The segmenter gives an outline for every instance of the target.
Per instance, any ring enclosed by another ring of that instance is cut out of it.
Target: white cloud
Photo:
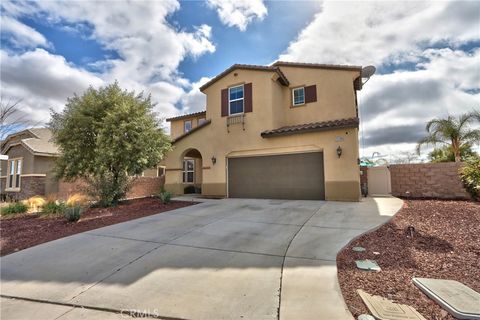
[[[54,106],[59,109],[73,92],[80,93],[90,84],[96,86],[117,80],[121,86],[129,90],[142,91],[152,94],[152,100],[157,103],[156,110],[161,117],[170,117],[181,112],[174,105],[181,104],[182,98],[193,85],[187,80],[180,77],[177,70],[181,61],[187,57],[196,58],[204,54],[214,52],[215,46],[211,40],[211,27],[207,25],[197,26],[193,32],[175,29],[165,18],[180,8],[180,4],[173,0],[164,1],[119,1],[113,2],[72,1],[2,2],[2,19],[7,18],[18,22],[19,17],[26,16],[33,19],[42,19],[58,27],[73,26],[85,26],[74,30],[84,33],[81,37],[91,37],[106,49],[115,51],[120,58],[103,58],[88,65],[99,73],[93,73],[66,62],[63,57],[40,49],[16,55],[2,52],[2,80],[6,85],[2,87],[2,95],[19,97],[34,118],[48,119],[48,108]]]
[[[411,60],[416,61],[419,53],[423,51],[422,46],[427,46],[440,42],[456,46],[479,38],[480,3],[473,1],[467,1],[405,2],[325,2],[320,12],[316,14],[314,19],[298,36],[280,56],[280,60],[331,63],[342,64],[377,65],[407,61]]]
[[[186,112],[189,113],[201,111],[206,109],[206,95],[201,92],[199,88],[206,83],[211,79],[207,77],[202,77],[198,82],[192,83],[190,90],[183,96],[181,102]]]
[[[49,109],[61,110],[66,101],[67,97],[72,96],[75,92],[79,93],[86,89],[90,85],[97,87],[104,83],[99,77],[84,70],[68,64],[62,56],[53,55],[42,49],[37,49],[18,55],[13,55],[2,50],[0,53],[1,60],[2,97],[9,98],[16,100],[21,100],[20,107],[22,111],[28,114],[34,123],[45,123],[49,118]]]
[[[245,31],[248,25],[255,20],[262,20],[267,15],[268,11],[263,1],[261,0],[208,0],[209,6],[216,9],[219,17],[223,24],[232,27],[237,27],[240,31]]]
[[[6,16],[0,20],[0,25],[2,32],[9,36],[9,40],[15,47],[26,48],[33,48],[39,46],[45,47],[49,47],[50,45],[44,36],[32,28],[20,22],[13,18]]]

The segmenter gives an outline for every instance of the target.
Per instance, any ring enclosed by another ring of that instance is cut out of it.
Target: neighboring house
[[[360,185],[357,90],[361,90],[361,67],[317,64],[277,62],[270,66],[233,65],[200,88],[207,98],[206,111],[167,119],[171,124],[171,134],[174,148],[162,163],[166,166],[165,189],[181,195],[187,186],[194,185],[204,196],[221,196],[247,198],[316,199],[358,201],[360,197]]]
[[[8,155],[8,161],[1,161],[0,186],[0,194],[6,193],[16,198],[22,199],[34,195],[44,195],[57,192],[57,183],[55,182],[53,169],[55,161],[59,154],[56,145],[51,142],[51,133],[49,129],[45,128],[32,128],[9,135],[0,145],[1,154]]]
[[[64,198],[73,193],[80,192],[83,187],[82,183],[58,181],[55,177],[54,171],[56,158],[59,156],[59,150],[52,140],[52,132],[47,128],[31,128],[10,135],[0,143],[0,153],[8,156],[8,161],[0,160],[0,194],[6,194],[16,199],[24,199],[35,195],[39,195],[43,196],[52,194],[56,194],[62,198]],[[146,170],[132,187],[129,197],[138,197],[147,196],[157,192],[160,188],[160,182],[154,179],[141,179],[144,178],[154,178],[161,177],[164,173],[164,167],[159,167]]]

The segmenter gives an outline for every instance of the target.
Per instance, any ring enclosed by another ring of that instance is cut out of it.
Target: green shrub
[[[466,161],[465,166],[460,169],[460,177],[466,190],[469,192],[473,199],[480,200],[480,157],[474,157]]]
[[[65,218],[70,222],[74,222],[78,221],[81,217],[82,212],[83,214],[83,209],[81,206],[77,205],[73,206],[66,207],[64,214]]]
[[[172,194],[169,192],[165,190],[162,190],[159,195],[159,197],[162,203],[165,204],[169,203],[171,200]]]
[[[28,206],[22,202],[14,202],[0,209],[3,216],[4,215],[10,215],[15,214],[26,213],[28,210]]]
[[[52,201],[48,201],[42,208],[42,214],[51,215],[64,214],[66,207],[65,203],[61,202]]]

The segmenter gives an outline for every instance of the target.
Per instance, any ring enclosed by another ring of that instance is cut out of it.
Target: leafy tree
[[[436,148],[429,153],[429,157],[430,161],[434,163],[445,162],[455,162],[455,157],[454,152],[451,146],[446,145],[440,148]],[[478,156],[476,152],[472,150],[472,147],[468,144],[463,144],[460,148],[461,161],[464,161],[469,158]]]
[[[417,152],[420,153],[420,146],[432,144],[432,145],[441,144],[448,145],[452,148],[455,162],[461,161],[461,150],[464,145],[471,145],[480,142],[480,129],[471,129],[469,125],[475,121],[480,121],[480,111],[475,111],[461,115],[457,118],[450,116],[446,118],[437,118],[429,121],[426,126],[427,136],[419,141],[417,147]]]
[[[89,186],[87,191],[92,195],[96,195],[100,205],[108,206],[117,204],[119,200],[123,198],[131,185],[132,176],[139,175],[146,169],[155,166],[171,148],[170,140],[164,133],[156,116],[153,112],[153,105],[150,96],[144,97],[143,93],[137,94],[123,90],[116,83],[97,89],[90,87],[81,96],[75,95],[68,99],[65,109],[59,113],[52,111],[52,118],[49,125],[53,133],[54,140],[60,149],[61,155],[57,162],[57,176],[70,181],[79,178],[84,179]]]
[[[468,192],[470,193],[473,199],[480,200],[480,157],[473,158],[469,158],[466,162],[465,166],[460,169],[460,176],[463,183]]]

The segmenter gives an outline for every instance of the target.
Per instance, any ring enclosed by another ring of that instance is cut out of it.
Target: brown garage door
[[[324,182],[323,153],[319,152],[308,153],[280,155],[231,158],[228,159],[228,179],[229,197],[238,198],[292,199],[321,200],[325,199]]]

